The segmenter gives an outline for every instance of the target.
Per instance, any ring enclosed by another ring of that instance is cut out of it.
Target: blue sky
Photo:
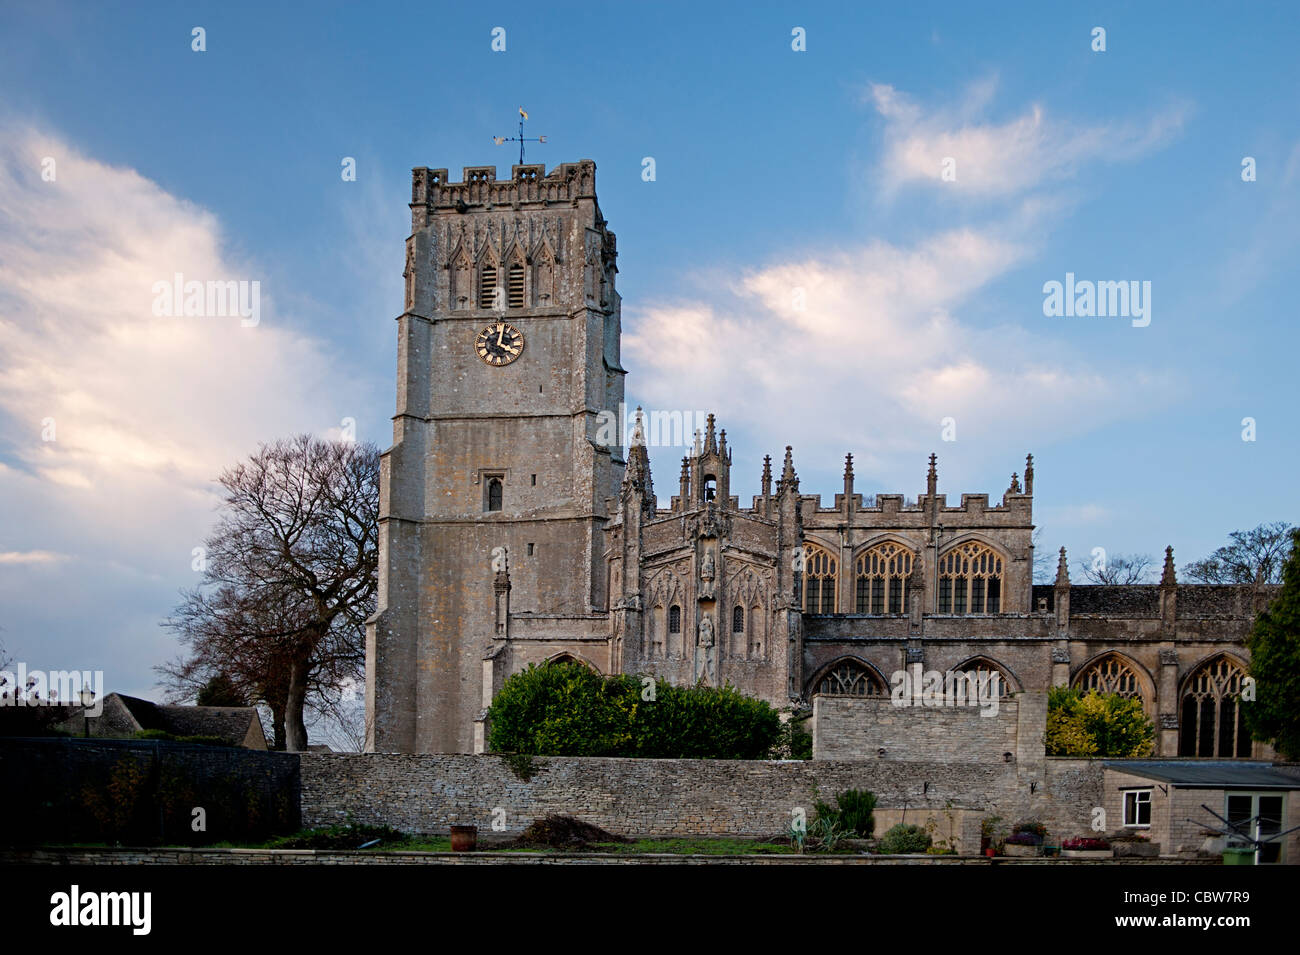
[[[410,168],[496,164],[504,176],[517,155],[490,137],[512,134],[521,104],[549,143],[529,150],[530,161],[596,160],[600,206],[618,236],[628,399],[654,408],[715,410],[735,447],[734,490],[755,494],[762,457],[792,443],[804,492],[837,492],[845,451],[855,453],[858,490],[920,493],[929,451],[939,453],[940,491],[1001,494],[1029,450],[1036,455],[1036,513],[1049,549],[1158,554],[1171,543],[1181,564],[1209,553],[1234,529],[1296,518],[1295,264],[1300,214],[1299,12],[1290,4],[999,5],[619,4],[195,4],[9,3],[0,13],[0,489],[0,641],[29,667],[105,669],[110,688],[156,696],[152,666],[179,650],[158,624],[195,578],[189,561],[213,520],[213,475],[264,441],[295,431],[329,432],[351,416],[361,438],[388,445]],[[149,285],[177,270],[260,280],[265,301],[259,326],[212,320],[184,325],[149,315]],[[1043,284],[1077,278],[1151,282],[1151,322],[1043,316]],[[672,493],[680,447],[652,450],[661,496]],[[357,159],[357,182],[341,181],[343,156]],[[941,440],[941,418],[955,417],[957,441]],[[206,52],[191,51],[192,27],[206,29]],[[1257,441],[1242,441],[1242,418],[1257,419]],[[1245,156],[1256,159],[1257,181],[1241,181]],[[1091,50],[1095,26],[1106,28],[1106,52]],[[506,28],[506,51],[490,49],[495,26]],[[41,180],[43,158],[56,159],[56,181]],[[806,30],[806,51],[791,50],[793,28]],[[956,181],[939,177],[946,157],[955,159]],[[642,180],[643,158],[654,157],[655,181]],[[57,423],[57,440],[42,441],[44,419]]]

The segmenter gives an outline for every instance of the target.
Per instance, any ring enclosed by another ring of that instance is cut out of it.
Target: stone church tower
[[[543,165],[515,165],[510,181],[497,181],[495,167],[466,167],[461,182],[449,182],[446,169],[413,169],[412,232],[406,243],[405,310],[398,318],[397,404],[392,447],[382,456],[379,606],[367,629],[367,737],[371,751],[469,752],[482,745],[481,713],[491,699],[494,643],[504,636],[512,613],[554,623],[568,634],[607,603],[603,529],[608,499],[617,496],[625,468],[620,446],[596,439],[602,411],[617,413],[624,395],[615,240],[596,202],[594,161],[584,160],[544,173]]]
[[[583,160],[546,173],[542,165],[514,165],[510,181],[497,181],[494,167],[466,167],[462,182],[448,182],[447,170],[414,169],[404,311],[398,319],[397,414],[381,474],[379,606],[367,629],[367,743],[373,752],[485,752],[488,706],[507,678],[531,665],[574,660],[602,674],[652,675],[679,685],[727,685],[797,716],[834,697],[890,699],[892,686],[913,667],[937,674],[996,674],[1000,694],[1039,693],[1058,685],[1135,697],[1156,727],[1155,756],[1268,757],[1268,747],[1251,740],[1243,721],[1250,626],[1275,586],[1179,584],[1169,548],[1159,584],[1077,585],[1061,550],[1054,583],[1034,584],[1034,461],[1030,454],[1001,495],[941,493],[935,454],[918,497],[857,491],[851,453],[845,457],[842,491],[829,499],[801,486],[789,444],[779,464],[768,457],[748,507],[733,493],[732,448],[711,414],[692,438],[678,411],[639,412],[626,450],[622,445],[624,383],[615,243],[595,199],[595,163]],[[647,447],[686,447],[676,488],[655,492]],[[819,753],[876,758],[880,747],[858,747],[853,732],[813,727]]]

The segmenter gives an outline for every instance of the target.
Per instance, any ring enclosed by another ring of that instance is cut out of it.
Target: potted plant
[[[1152,843],[1147,835],[1133,832],[1119,835],[1110,840],[1115,857],[1155,858],[1159,856],[1161,847],[1159,843]]]
[[[1113,858],[1114,852],[1109,842],[1102,838],[1076,837],[1062,841],[1061,848],[1062,856],[1066,858],[1089,858],[1094,859]]]
[[[993,815],[984,817],[981,821],[981,842],[980,846],[981,854],[989,855],[996,854],[1005,838],[1006,833],[1002,825],[1003,819],[999,816]]]
[[[1004,855],[1012,857],[1036,857],[1042,855],[1042,849],[1046,834],[1046,827],[1041,823],[1034,821],[1025,821],[1016,825],[1014,833],[1005,840],[1003,849]]]

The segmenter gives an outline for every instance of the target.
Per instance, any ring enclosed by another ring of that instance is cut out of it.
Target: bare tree
[[[213,676],[224,673],[247,698],[267,704],[274,716],[276,745],[299,752],[307,746],[305,711],[329,712],[344,679],[357,679],[364,667],[364,621],[375,609],[377,583],[379,451],[372,445],[325,441],[305,434],[268,445],[218,478],[227,494],[215,529],[205,542],[206,565],[200,587],[182,593],[182,603],[165,623],[190,648],[189,658],[158,668],[173,693],[192,698]]]
[[[1042,526],[1036,526],[1033,531],[1031,541],[1033,549],[1033,565],[1032,569],[1033,583],[1038,584],[1052,583],[1054,579],[1055,564],[1051,555],[1042,543]]]
[[[1080,560],[1078,566],[1086,581],[1093,584],[1122,585],[1149,583],[1153,575],[1154,561],[1150,555],[1130,555],[1116,554],[1105,559],[1092,561]]]
[[[1182,570],[1183,577],[1196,582],[1211,584],[1281,583],[1283,567],[1290,553],[1292,528],[1284,521],[1261,524],[1250,531],[1235,531],[1230,534],[1230,543],[1215,550],[1208,558],[1185,565]]]

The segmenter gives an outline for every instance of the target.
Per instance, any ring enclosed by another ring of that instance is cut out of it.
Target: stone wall
[[[996,711],[978,706],[897,706],[890,698],[818,695],[813,700],[814,759],[874,759],[882,749],[887,759],[942,761],[955,756],[965,762],[1003,762],[1016,759],[1020,705],[1015,699],[998,701]],[[1035,728],[1041,744],[1042,726],[1027,729],[1033,735]]]
[[[0,839],[12,845],[85,841],[149,845],[159,843],[198,844],[221,841],[248,841],[294,831],[299,827],[298,757],[292,754],[151,740],[0,738],[0,816],[7,824]],[[203,808],[206,831],[193,830],[194,808]]]
[[[1101,803],[1101,767],[1086,760],[1048,760],[1031,768],[1025,763],[870,760],[756,761],[694,760],[641,760],[606,758],[534,758],[531,777],[500,755],[306,754],[301,757],[304,826],[330,825],[348,818],[422,834],[446,833],[450,825],[470,824],[491,831],[495,812],[506,833],[521,831],[537,818],[553,812],[572,815],[622,835],[767,837],[787,833],[796,808],[813,818],[813,804],[851,787],[876,793],[883,822],[906,809],[908,822],[923,824],[933,817],[940,836],[946,834],[953,813],[963,852],[978,850],[980,818],[988,814],[1002,815],[1009,824],[1030,817],[1041,819],[1054,834],[1087,835],[1091,808]]]

